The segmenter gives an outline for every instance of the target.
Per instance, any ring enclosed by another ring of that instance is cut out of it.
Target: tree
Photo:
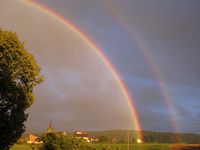
[[[27,108],[29,108],[34,101],[35,98],[33,92],[33,88],[37,85],[42,82],[43,78],[40,74],[40,67],[36,63],[35,57],[24,48],[24,44],[20,42],[16,34],[12,32],[4,30],[0,28],[0,149],[5,150],[9,149],[13,144],[17,142],[21,135],[25,131],[25,127],[24,123],[29,115],[26,112]]]
[[[99,136],[99,142],[101,143],[105,143],[109,141],[108,137],[106,136]]]
[[[41,148],[41,150],[96,150],[83,139],[78,139],[71,135],[66,135],[56,136],[56,134],[54,133],[48,133],[44,135],[42,139],[44,143],[43,144]]]
[[[58,139],[54,133],[47,133],[42,139],[44,143],[42,147],[43,150],[59,150]]]

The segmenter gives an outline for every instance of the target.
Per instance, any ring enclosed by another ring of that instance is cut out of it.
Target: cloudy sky
[[[39,4],[44,6],[55,12],[73,24],[86,35],[100,48],[113,64],[120,75],[122,80],[125,82],[138,111],[138,115],[143,129],[149,130],[166,131],[174,131],[174,125],[181,131],[200,132],[200,72],[199,68],[200,64],[200,8],[200,2],[197,0],[167,0],[122,0],[67,0],[63,1],[47,0],[34,0]],[[29,118],[27,122],[27,132],[45,131],[51,118],[54,126],[58,130],[97,130],[134,128],[128,106],[113,76],[102,61],[85,42],[67,27],[48,15],[26,4],[21,0],[0,0],[0,27],[17,32],[21,40],[25,42],[25,46],[30,52],[34,54],[39,64],[42,68],[42,73],[45,77],[45,82],[36,88],[35,92],[38,99],[29,110]]]

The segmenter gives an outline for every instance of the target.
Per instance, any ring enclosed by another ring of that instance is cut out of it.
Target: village
[[[98,143],[98,138],[94,137],[92,137],[88,136],[88,132],[86,131],[75,131],[74,133],[70,133],[65,131],[55,131],[55,130],[52,125],[52,121],[51,120],[47,129],[46,133],[53,133],[58,137],[69,135],[74,136],[76,138],[82,139],[89,143],[92,142],[96,143],[97,141]],[[34,134],[30,133],[30,134],[22,136],[19,140],[18,143],[23,144],[41,144],[44,142],[41,139],[41,135]]]

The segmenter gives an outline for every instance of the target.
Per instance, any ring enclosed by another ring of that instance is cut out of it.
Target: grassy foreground
[[[200,149],[200,145],[193,145],[189,144],[189,145],[180,144],[176,145],[164,144],[140,144],[142,145],[134,144],[130,144],[129,146],[129,150],[198,150]],[[128,148],[126,144],[93,144],[92,146],[96,148],[96,150],[103,150],[101,149],[105,147],[110,149],[108,150],[128,150]],[[16,144],[10,149],[13,150],[32,150],[30,145],[24,144]]]
[[[30,145],[26,144],[18,144],[14,145],[11,149],[12,150],[32,150]]]
[[[169,144],[140,144],[142,145],[134,144],[130,144],[129,149],[130,150],[171,150]],[[94,147],[98,150],[102,150],[103,146],[104,147],[110,148],[110,150],[115,150],[117,148],[121,148],[118,150],[127,150],[127,145],[125,144],[94,144],[92,146]],[[14,145],[11,149],[12,150],[32,150],[30,146],[31,145],[23,144],[18,144]]]
[[[136,144],[130,144],[129,146],[129,150],[171,150],[170,147],[170,145],[168,144],[140,144],[142,145]],[[111,149],[112,150],[114,150],[118,148],[121,150],[127,150],[128,148],[127,144],[94,144],[93,146],[98,150],[102,150],[103,147],[107,147]]]

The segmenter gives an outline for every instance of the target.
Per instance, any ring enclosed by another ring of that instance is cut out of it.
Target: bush
[[[43,136],[43,139],[42,137],[44,143],[42,147],[41,146],[41,150],[95,150],[95,148],[92,148],[89,143],[88,144],[85,140],[81,139],[78,139],[70,135],[67,135],[57,136],[53,133],[47,133],[47,134]]]

